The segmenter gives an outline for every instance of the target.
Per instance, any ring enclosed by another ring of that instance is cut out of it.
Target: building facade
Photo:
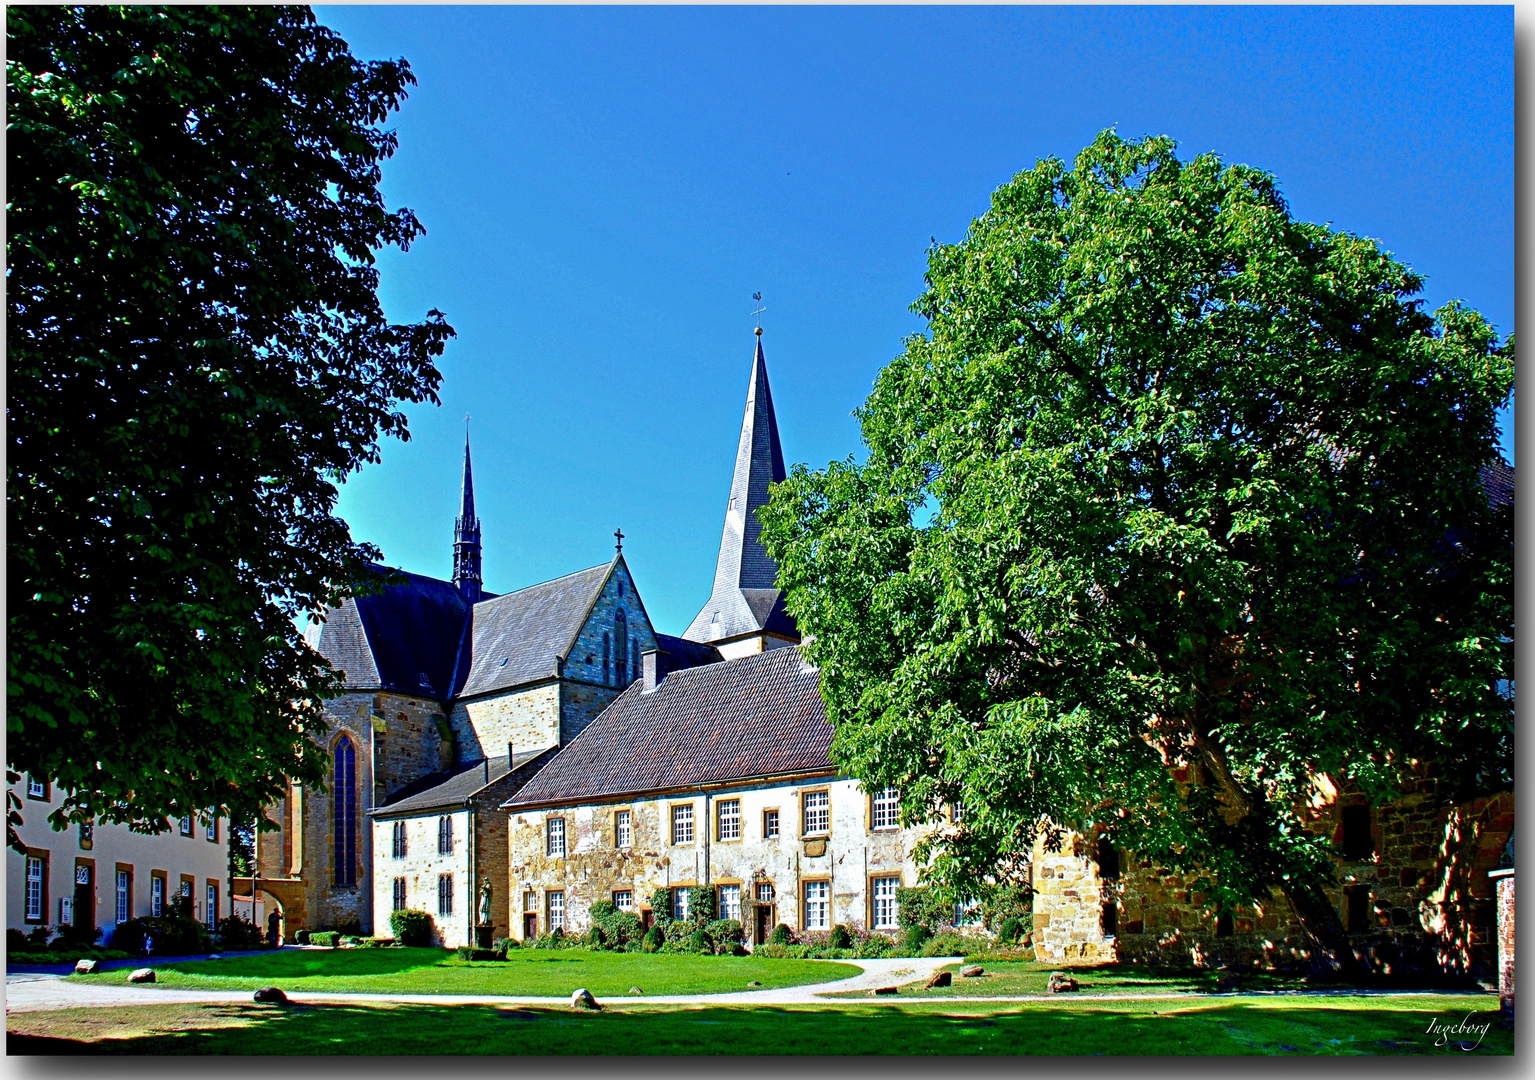
[[[194,917],[210,926],[231,913],[227,819],[186,818],[171,824],[170,831],[156,835],[137,834],[118,824],[77,825],[62,831],[53,830],[46,818],[62,802],[52,782],[25,775],[8,789],[20,802],[21,824],[16,828],[26,853],[7,850],[7,927],[27,932],[66,924],[99,928],[106,943],[119,922],[165,913],[173,895],[189,896]]]

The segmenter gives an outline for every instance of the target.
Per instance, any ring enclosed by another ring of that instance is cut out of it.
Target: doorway
[[[775,914],[776,910],[774,902],[775,897],[773,884],[765,882],[758,882],[755,887],[755,925],[754,944],[762,944],[767,942],[776,924]]]
[[[94,863],[87,860],[77,860],[75,871],[75,880],[73,896],[73,917],[74,925],[81,928],[96,928]]]

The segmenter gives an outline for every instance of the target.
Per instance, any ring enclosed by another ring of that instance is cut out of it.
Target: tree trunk
[[[1336,909],[1320,886],[1313,885],[1307,886],[1281,882],[1281,889],[1295,912],[1302,926],[1318,950],[1314,968],[1325,969],[1330,961],[1336,964],[1340,973],[1350,978],[1363,980],[1370,977],[1370,971],[1355,953]]]

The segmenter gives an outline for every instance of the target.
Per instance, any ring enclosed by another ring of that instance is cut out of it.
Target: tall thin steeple
[[[480,600],[482,583],[481,560],[481,527],[475,512],[468,421],[467,416],[461,508],[455,527],[453,582],[465,600],[472,604]]]
[[[757,649],[798,641],[798,633],[783,608],[782,596],[776,586],[777,565],[761,543],[757,510],[768,502],[768,484],[783,480],[786,473],[762,346],[761,330],[758,326],[750,380],[711,597],[684,634],[688,640],[707,642],[767,635],[779,640],[757,642]]]

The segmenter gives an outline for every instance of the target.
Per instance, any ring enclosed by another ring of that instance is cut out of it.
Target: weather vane
[[[755,333],[760,336],[762,332],[760,314],[766,310],[765,305],[761,305],[762,293],[759,291],[753,293],[753,300],[758,302],[759,306],[752,314],[756,317],[756,326]]]

